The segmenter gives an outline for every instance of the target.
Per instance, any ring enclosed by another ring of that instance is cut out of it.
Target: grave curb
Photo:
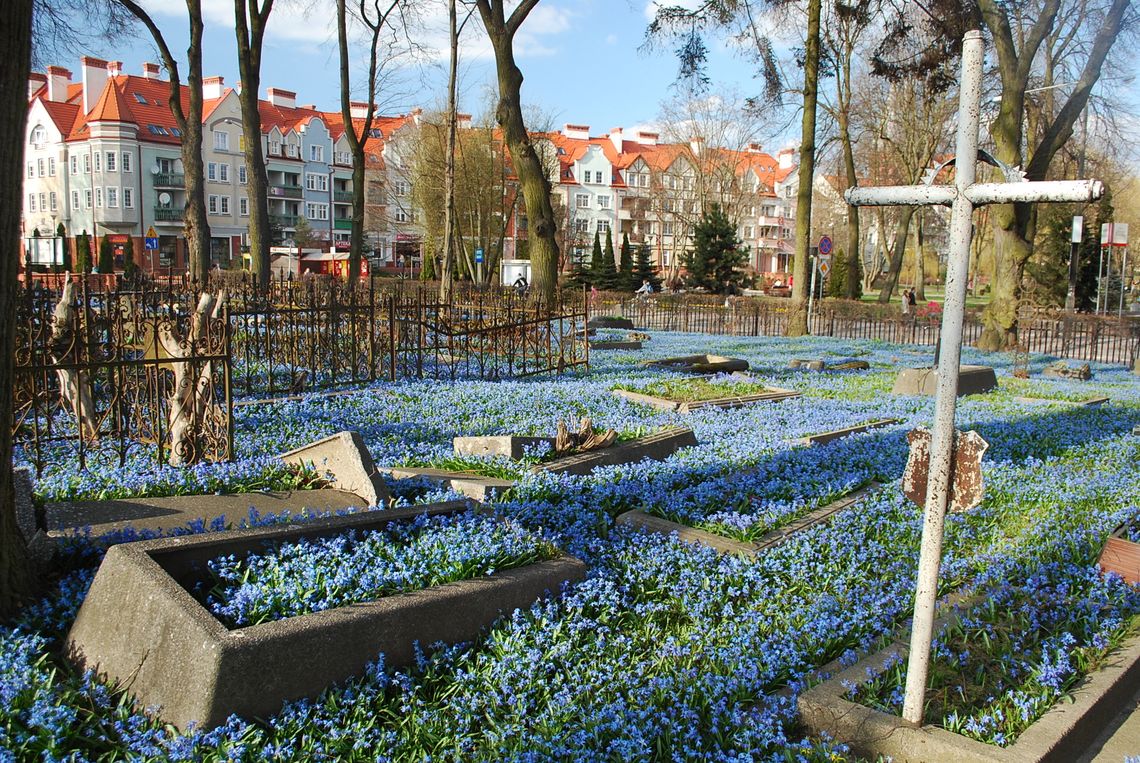
[[[642,342],[631,340],[603,340],[601,341],[589,341],[589,348],[592,350],[642,350]]]
[[[355,431],[345,430],[281,454],[277,457],[288,464],[301,465],[310,464],[319,469],[323,467],[333,475],[334,487],[358,495],[370,506],[384,507],[391,501],[385,482],[379,475],[370,453],[361,436]]]
[[[849,436],[900,423],[902,419],[892,418],[876,420],[862,424],[812,435],[792,440],[792,444],[810,447],[817,444],[823,444]]]
[[[681,448],[694,446],[698,444],[693,430],[687,427],[673,426],[648,435],[608,447],[563,457],[547,462],[533,465],[530,471],[585,475],[597,467],[639,462],[644,459],[663,460]]]
[[[1073,407],[1095,407],[1110,402],[1110,398],[1106,396],[1097,396],[1078,401],[1044,398],[1040,398],[1025,396],[1018,396],[1013,398],[1015,402],[1026,404],[1055,404]]]
[[[755,402],[784,400],[802,396],[801,392],[782,388],[766,386],[766,392],[732,397],[718,398],[703,401],[681,402],[670,399],[622,389],[614,389],[610,392],[617,396],[662,410],[675,410],[681,413],[686,413],[703,408],[712,407],[727,409],[740,407]]]
[[[899,371],[891,391],[895,395],[911,395],[934,396],[937,391],[937,368],[904,368]],[[997,388],[996,374],[993,367],[964,364],[960,366],[957,393],[958,397],[987,392]]]
[[[1020,735],[1013,745],[1003,748],[977,741],[929,724],[917,728],[898,716],[887,714],[846,699],[844,683],[860,685],[866,682],[869,672],[877,675],[888,658],[896,654],[905,659],[909,649],[908,645],[896,643],[863,659],[832,678],[805,691],[798,698],[799,717],[811,735],[826,733],[836,740],[849,745],[856,754],[868,757],[889,756],[900,763],[938,762],[950,760],[984,763],[1036,763],[1042,761],[1068,761],[1077,759],[1100,734],[1104,722],[1113,718],[1120,707],[1134,692],[1140,677],[1140,635],[1133,635],[1108,660],[1108,664],[1084,679],[1072,692],[1073,702],[1059,701]]]
[[[527,447],[534,447],[545,442],[553,448],[556,439],[552,437],[505,435],[483,435],[481,436],[458,436],[453,438],[453,451],[459,455],[501,455],[516,460],[523,459]]]
[[[458,472],[426,467],[386,467],[381,470],[396,479],[422,477],[453,490],[474,500],[482,502],[490,500],[496,495],[507,491],[515,486],[514,481],[464,472]]]
[[[569,555],[486,576],[252,626],[230,630],[192,597],[184,584],[194,579],[193,566],[217,555],[258,548],[265,542],[335,534],[351,528],[371,529],[424,513],[445,514],[465,510],[466,501],[318,520],[301,526],[284,526],[120,544],[109,549],[68,636],[66,650],[70,660],[124,686],[142,707],[157,707],[160,717],[183,729],[193,720],[206,729],[224,722],[232,712],[247,718],[269,716],[288,700],[315,696],[329,686],[361,673],[384,652],[386,667],[409,665],[415,660],[414,643],[471,641],[501,615],[529,606],[549,592],[557,595],[564,582],[583,580],[587,566]]]
[[[740,372],[747,371],[750,367],[749,361],[743,359],[709,354],[698,354],[687,356],[678,356],[641,362],[644,367],[660,368],[682,372],[700,374],[710,374]]]

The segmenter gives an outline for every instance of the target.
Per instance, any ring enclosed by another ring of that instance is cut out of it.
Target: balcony
[[[276,225],[285,228],[295,228],[300,216],[291,214],[278,214],[276,215],[270,215],[270,221],[271,225]]]
[[[184,208],[162,207],[154,207],[154,218],[155,222],[174,222],[179,223],[183,221],[184,215]]]
[[[303,195],[303,191],[300,185],[270,185],[267,193],[271,197],[297,199],[301,199]]]
[[[341,203],[352,203],[353,199],[353,191],[349,190],[344,191],[338,190],[334,190],[334,202]]]
[[[157,188],[184,188],[184,174],[173,172],[160,172],[153,174],[153,185]]]
[[[352,230],[352,218],[338,218],[334,220],[334,228],[337,230]]]

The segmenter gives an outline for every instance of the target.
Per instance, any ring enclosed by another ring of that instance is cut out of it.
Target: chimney
[[[224,86],[224,78],[220,75],[203,78],[202,84],[203,100],[214,100],[222,97]]]
[[[619,155],[623,150],[623,128],[617,127],[610,130],[610,139]]]
[[[354,119],[366,119],[368,115],[368,102],[352,101],[350,103],[350,116]]]
[[[753,153],[762,153],[762,145],[759,143],[749,143],[747,149],[748,152]]]
[[[311,103],[309,104],[304,104],[299,107],[300,109],[312,111],[316,111],[316,105]]]
[[[583,125],[565,124],[564,127],[563,133],[567,138],[583,140],[589,140],[589,125]]]
[[[458,129],[470,129],[472,124],[472,114],[467,114],[457,113],[456,116]]]
[[[81,60],[81,81],[83,89],[83,101],[82,106],[85,114],[90,112],[101,96],[107,81],[108,73],[108,62],[93,57],[83,56]]]
[[[421,124],[422,116],[422,108],[418,107],[410,111],[413,121],[414,125],[418,126]]]
[[[693,136],[690,140],[690,146],[691,150],[695,156],[701,156],[704,148],[704,138],[701,136]]]
[[[794,149],[786,148],[778,152],[777,157],[780,170],[790,168],[794,165],[796,153]]]
[[[296,92],[270,87],[268,90],[268,99],[272,105],[282,108],[295,108],[296,104]]]
[[[122,72],[122,61],[112,61],[107,64],[107,70],[110,77],[118,77]]]
[[[35,72],[30,72],[27,85],[28,91],[28,98],[31,99],[35,92],[46,85],[48,80],[46,75]]]
[[[657,145],[659,134],[654,132],[642,131],[638,131],[636,135],[636,139],[639,144],[651,146]]]
[[[47,69],[47,97],[49,101],[56,102],[66,102],[67,98],[67,90],[71,80],[71,72],[65,68],[56,66],[49,66]]]
[[[142,63],[143,77],[147,79],[159,79],[160,73],[160,68],[158,64],[147,62]]]

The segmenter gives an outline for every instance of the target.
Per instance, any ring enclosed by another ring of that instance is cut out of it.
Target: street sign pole
[[[1075,294],[1078,275],[1078,250],[1082,239],[1083,229],[1083,216],[1074,216],[1072,223],[1070,256],[1069,267],[1069,278],[1065,309],[1069,312],[1076,311]]]
[[[811,334],[811,321],[817,272],[817,267],[818,258],[814,251],[810,256],[811,276],[809,287],[809,296],[807,318],[808,333]],[[817,247],[812,247],[813,250],[818,251]]]

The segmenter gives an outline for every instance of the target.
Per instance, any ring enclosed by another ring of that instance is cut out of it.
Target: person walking
[[[901,292],[902,314],[904,316],[908,316],[911,312],[911,298],[909,290],[905,289]]]

